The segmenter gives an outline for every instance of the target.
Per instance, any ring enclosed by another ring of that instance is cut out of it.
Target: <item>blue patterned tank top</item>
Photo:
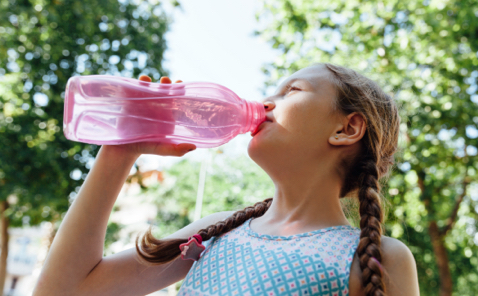
[[[239,227],[203,243],[206,247],[198,261],[194,262],[179,291],[179,296],[193,295],[197,296],[216,295],[316,295],[345,296],[349,294],[348,288],[350,268],[359,241],[360,229],[350,226],[335,226],[295,235],[289,236],[261,235],[251,230],[250,225],[251,218]]]

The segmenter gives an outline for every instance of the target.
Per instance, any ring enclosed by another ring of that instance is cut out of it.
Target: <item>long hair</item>
[[[393,99],[388,95],[373,81],[350,69],[330,64],[323,64],[330,73],[331,82],[335,85],[337,95],[334,101],[334,111],[347,115],[355,111],[362,115],[366,123],[366,131],[361,141],[361,152],[349,159],[343,159],[338,167],[338,171],[343,179],[340,198],[354,193],[359,203],[360,227],[360,239],[356,252],[358,256],[362,273],[362,284],[367,295],[385,295],[385,287],[383,279],[383,268],[377,263],[382,261],[381,247],[382,224],[384,217],[382,206],[383,198],[380,192],[381,188],[379,181],[382,177],[387,177],[394,162],[393,154],[397,151],[400,121],[398,108]],[[136,237],[136,247],[138,255],[147,262],[154,264],[162,264],[170,262],[177,258],[181,253],[178,245],[185,243],[188,239],[158,239],[153,236],[150,227],[140,240],[141,248]],[[237,212],[225,219],[198,231],[199,235],[206,241],[215,236],[219,236],[241,225],[248,219],[262,216],[269,208],[272,202],[272,197],[264,200]]]
[[[382,90],[376,83],[350,69],[325,63],[326,68],[331,72],[337,92],[337,97],[335,101],[335,110],[347,114],[357,112],[362,115],[366,122],[366,132],[362,139],[362,151],[351,160],[343,159],[340,168],[343,173],[344,180],[340,195],[342,197],[352,192],[356,192],[359,204],[360,226],[360,240],[356,251],[362,272],[362,284],[366,295],[385,295],[385,287],[383,279],[383,268],[377,262],[382,262],[381,245],[381,238],[383,229],[382,224],[384,217],[382,206],[384,199],[381,193],[380,179],[387,179],[394,163],[394,155],[398,148],[398,143],[400,124],[400,118],[398,108],[393,99]]]

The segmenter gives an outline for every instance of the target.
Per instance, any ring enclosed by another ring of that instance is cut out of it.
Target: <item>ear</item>
[[[329,138],[329,143],[333,145],[352,145],[360,140],[364,136],[366,129],[366,123],[364,117],[360,113],[354,112],[344,117],[342,122],[334,132]]]

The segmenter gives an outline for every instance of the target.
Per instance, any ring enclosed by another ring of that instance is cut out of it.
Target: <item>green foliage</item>
[[[111,222],[109,223],[108,223],[105,237],[104,252],[104,256],[110,255],[109,249],[111,245],[112,244],[116,242],[120,239],[120,231],[123,227],[123,226],[115,222]]]
[[[409,246],[416,258],[422,295],[438,295],[440,280],[429,232],[430,222],[436,221],[448,252],[448,258],[456,295],[478,295],[477,197],[478,98],[477,92],[478,64],[478,2],[470,0],[456,1],[427,0],[423,1],[374,0],[370,1],[346,0],[322,1],[264,0],[257,17],[263,27],[257,32],[275,48],[281,49],[283,53],[274,63],[265,66],[263,70],[270,78],[267,85],[275,85],[279,78],[317,62],[329,62],[350,67],[379,82],[387,92],[392,93],[401,106],[401,123],[400,148],[404,151],[395,157],[397,163],[385,194],[392,204],[387,226],[387,233],[402,240]],[[465,192],[454,225],[445,233],[456,204]]]
[[[209,165],[206,177],[201,217],[223,211],[233,211],[240,210],[257,202],[273,196],[274,187],[271,180],[264,171],[257,166],[251,159],[246,156],[231,158],[224,155],[217,154]],[[164,237],[193,222],[201,163],[183,160],[165,172],[165,178],[164,182],[148,188],[145,193],[152,197],[153,202],[159,209],[157,227],[158,237]]]
[[[77,75],[104,74],[136,77],[140,74],[148,74],[156,78],[167,74],[160,64],[166,47],[163,35],[168,29],[170,21],[157,1],[146,2],[122,0],[77,1],[67,0],[42,1],[0,0],[0,199],[5,200],[8,196],[17,195],[12,200],[17,200],[6,213],[11,220],[11,225],[18,226],[25,222],[36,224],[45,220],[59,220],[70,204],[92,164],[98,149],[95,145],[89,145],[66,140],[62,132],[64,91],[69,77]]]

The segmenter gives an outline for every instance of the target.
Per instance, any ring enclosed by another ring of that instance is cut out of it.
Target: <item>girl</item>
[[[351,70],[329,64],[318,64],[299,70],[279,86],[275,94],[264,101],[268,122],[262,123],[248,145],[248,154],[271,178],[275,186],[274,196],[241,211],[217,213],[203,218],[160,240],[153,237],[150,228],[134,248],[102,258],[107,221],[118,194],[135,160],[142,154],[182,156],[196,147],[191,144],[170,145],[153,143],[141,143],[101,147],[93,167],[63,221],[51,247],[33,295],[145,295],[185,279],[178,295],[419,295],[415,260],[409,250],[401,241],[381,235],[383,218],[379,180],[389,173],[397,146],[400,121],[397,106],[375,83]],[[360,229],[351,226],[345,216],[339,200],[347,195],[358,198],[360,210]],[[170,83],[169,78],[162,78],[161,83]],[[150,81],[149,77],[141,76],[142,80]]]

